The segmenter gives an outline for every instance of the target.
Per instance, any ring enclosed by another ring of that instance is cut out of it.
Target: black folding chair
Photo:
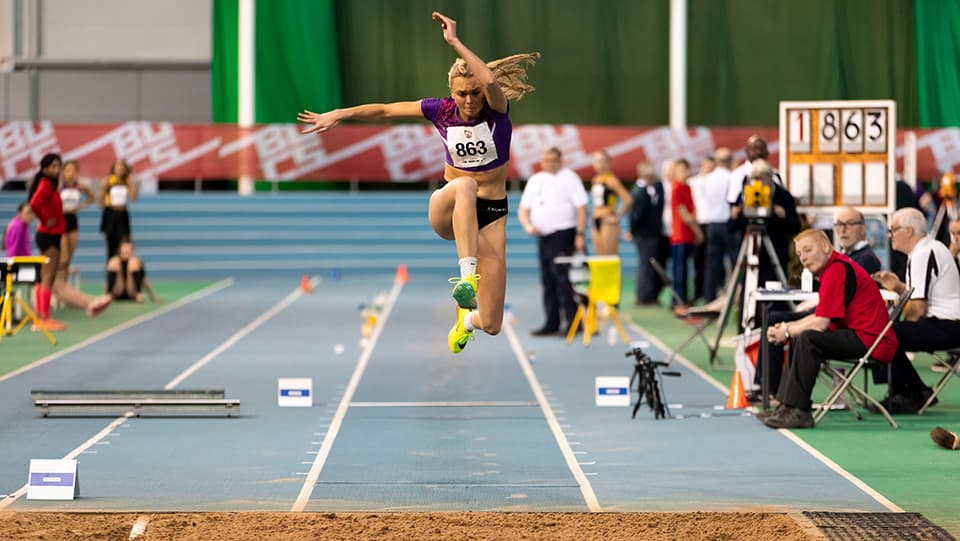
[[[694,331],[678,347],[671,351],[665,362],[671,362],[678,354],[689,346],[698,336],[708,349],[710,353],[709,358],[710,364],[713,365],[719,345],[712,344],[703,333],[713,323],[719,320],[722,314],[724,306],[732,296],[724,293],[716,299],[723,299],[721,303],[713,303],[703,306],[687,308],[680,312],[675,312],[676,315],[694,323]],[[666,286],[668,286],[675,301],[681,306],[686,303],[672,285],[672,281],[663,266],[654,258],[650,258],[650,264]],[[733,287],[736,285],[729,282],[727,287]],[[700,320],[695,322],[696,318]]]
[[[887,420],[891,427],[897,429],[898,425],[881,402],[869,395],[866,389],[861,389],[851,384],[862,368],[876,361],[871,361],[870,357],[888,331],[892,332],[891,328],[893,323],[900,315],[914,288],[908,288],[890,308],[888,313],[889,319],[887,323],[863,356],[855,360],[829,360],[824,362],[821,369],[831,380],[839,382],[813,415],[815,423],[819,423],[826,414],[845,392],[850,393],[856,399],[854,403],[872,404]],[[830,364],[835,362],[854,363],[847,373],[842,373]],[[854,412],[857,418],[861,418],[858,412]]]

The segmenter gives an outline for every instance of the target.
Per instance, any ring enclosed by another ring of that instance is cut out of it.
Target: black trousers
[[[765,333],[762,333],[760,347],[766,349],[768,357],[770,374],[769,379],[770,389],[775,392],[779,387],[782,375],[784,350],[784,346],[772,344],[768,341]],[[771,327],[778,323],[796,321],[814,312],[813,308],[812,310],[794,312],[788,311],[770,311],[768,314],[768,325]],[[758,363],[754,381],[755,385],[762,385],[762,363]]]
[[[790,361],[779,387],[777,398],[783,405],[808,410],[812,407],[811,396],[823,361],[829,359],[845,360],[858,358],[864,355],[867,349],[853,331],[847,328],[834,331],[806,331],[792,338]]]
[[[942,351],[960,346],[960,321],[952,320],[943,320],[931,317],[915,321],[903,321],[894,323],[893,328],[898,340],[898,348],[891,366],[890,395],[897,394],[916,399],[928,388],[904,353],[918,351]]]
[[[572,287],[569,280],[569,265],[554,263],[554,258],[561,256],[569,256],[573,254],[576,229],[570,228],[539,237],[538,242],[538,251],[542,289],[542,298],[546,319],[542,329],[549,331],[555,331],[560,330],[560,311],[562,307],[568,326],[572,321],[576,312],[577,306],[574,300]]]
[[[659,276],[655,271],[650,263],[651,258],[657,260],[662,266],[666,263],[660,259],[660,248],[663,238],[658,234],[651,236],[634,235],[634,241],[638,257],[636,292],[636,304],[651,304],[656,303],[663,284]]]

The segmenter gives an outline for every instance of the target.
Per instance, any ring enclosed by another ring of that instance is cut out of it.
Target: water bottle
[[[812,272],[805,268],[804,268],[801,274],[801,290],[805,292],[813,292],[813,276]]]

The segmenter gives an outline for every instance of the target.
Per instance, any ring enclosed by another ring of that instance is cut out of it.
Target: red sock
[[[49,319],[50,315],[50,308],[52,291],[48,288],[38,285],[37,287],[38,307],[37,305],[38,316],[43,320]]]

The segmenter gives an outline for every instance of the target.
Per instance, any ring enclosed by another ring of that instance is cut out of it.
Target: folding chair
[[[819,423],[825,415],[846,391],[856,398],[855,403],[861,401],[865,404],[869,402],[885,417],[892,428],[896,429],[898,426],[887,409],[877,400],[868,394],[866,390],[853,386],[852,383],[862,368],[871,363],[870,357],[888,331],[892,332],[891,328],[893,323],[900,315],[914,288],[908,288],[890,308],[888,313],[889,319],[887,323],[863,356],[858,359],[851,361],[847,360],[825,361],[822,366],[822,371],[826,373],[832,381],[839,381],[820,406],[819,410],[813,415],[815,423]],[[841,373],[830,364],[837,361],[844,362],[853,362],[853,367],[846,373]],[[853,412],[857,419],[861,419],[859,412]]]
[[[698,336],[708,349],[710,365],[713,365],[719,345],[719,340],[712,344],[704,335],[705,330],[713,323],[719,320],[726,305],[732,297],[729,293],[729,288],[737,286],[731,278],[721,294],[712,302],[704,306],[692,307],[679,312],[675,311],[676,315],[696,324],[694,330],[677,348],[674,348],[664,362],[670,363],[678,354],[689,346]],[[654,258],[650,258],[650,265],[662,280],[669,288],[674,299],[680,305],[684,304],[677,291],[673,288],[671,279],[661,264]],[[694,321],[699,318],[699,322]]]
[[[946,351],[933,353],[936,363],[945,367],[946,371],[940,380],[934,387],[931,395],[918,412],[918,415],[923,414],[954,375],[960,375],[960,348],[956,348]]]
[[[588,301],[586,310],[583,305],[579,305],[565,340],[568,344],[572,343],[578,328],[582,323],[584,332],[583,342],[585,346],[589,346],[592,336],[597,330],[596,303],[603,303],[607,307],[610,317],[613,321],[624,344],[629,344],[629,338],[621,322],[615,307],[620,301],[621,279],[621,266],[619,257],[613,256],[591,256],[585,258],[590,271],[590,275],[587,296]]]

